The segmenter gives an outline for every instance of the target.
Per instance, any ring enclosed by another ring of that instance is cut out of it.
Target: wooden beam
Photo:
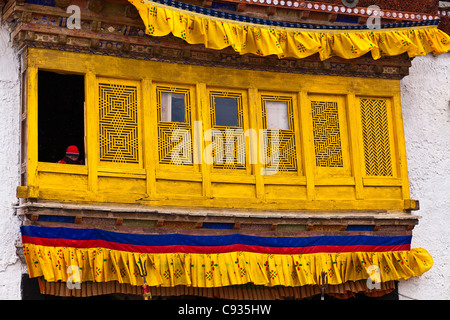
[[[247,7],[245,3],[240,3],[238,4],[237,5],[237,12],[245,12],[247,11]]]

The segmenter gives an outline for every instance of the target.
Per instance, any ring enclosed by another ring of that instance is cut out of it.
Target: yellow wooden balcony
[[[124,203],[165,206],[337,211],[342,210],[413,210],[417,203],[410,199],[400,96],[400,81],[396,80],[277,73],[158,62],[30,48],[28,55],[22,129],[23,161],[22,185],[18,189],[19,197],[69,202]],[[49,150],[57,144],[70,144],[66,131],[78,126],[81,130],[78,138],[84,165],[58,164]],[[83,91],[79,108],[70,119],[58,121],[57,114],[75,103],[73,97],[63,100],[75,82],[40,81],[43,72],[65,75],[78,75]],[[59,125],[59,133],[50,134],[53,125]]]

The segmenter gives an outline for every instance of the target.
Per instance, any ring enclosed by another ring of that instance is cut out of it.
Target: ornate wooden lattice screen
[[[246,158],[244,124],[244,116],[242,94],[234,92],[210,91],[209,97],[210,99],[210,104],[211,126],[213,130],[219,130],[220,135],[213,133],[214,139],[218,139],[212,154],[214,158],[213,168],[232,169],[246,169]],[[216,156],[219,152],[219,157]]]
[[[361,116],[362,130],[364,150],[365,168],[367,176],[393,176],[391,158],[391,151],[389,135],[389,128],[387,106],[387,101],[384,99],[376,99],[362,98],[360,100]]]
[[[297,156],[294,126],[293,104],[292,97],[267,95],[261,95],[262,113],[262,119],[264,131],[263,138],[264,150],[265,155],[272,160],[271,163],[266,164],[266,169],[270,170],[275,167],[278,172],[297,172]],[[268,128],[268,121],[267,102],[272,102],[270,101],[283,103],[286,107],[286,114],[287,118],[286,125],[281,125],[282,128]],[[277,166],[274,166],[272,162],[277,162]],[[274,156],[273,151],[279,154]],[[276,151],[274,149],[275,146]]]
[[[159,86],[156,89],[158,132],[158,145],[159,163],[161,164],[192,165],[192,146],[191,103],[190,91],[189,89]],[[164,118],[163,115],[163,95],[172,100],[172,94],[181,97],[179,100],[183,100],[184,109],[180,104],[178,112],[182,114],[178,114],[177,118],[171,115]],[[173,155],[174,147],[179,144],[183,146],[176,155]]]
[[[321,167],[343,167],[343,155],[341,143],[341,137],[339,121],[338,103],[333,101],[311,101],[314,143],[316,159],[316,166]]]
[[[100,161],[116,163],[139,164],[139,139],[138,108],[139,102],[138,87],[134,86],[122,81],[120,83],[109,80],[105,81],[100,81],[98,85],[99,93],[99,139]]]

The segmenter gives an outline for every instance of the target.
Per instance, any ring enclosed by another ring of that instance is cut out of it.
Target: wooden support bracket
[[[164,225],[164,221],[162,220],[158,220],[156,226],[157,227],[162,227]]]
[[[302,11],[301,16],[300,18],[303,19],[307,19],[309,17],[310,11]]]
[[[266,11],[268,16],[274,16],[276,12],[276,7],[270,6],[268,7],[267,7]]]
[[[420,210],[420,205],[419,200],[410,199],[406,199],[405,198],[404,203],[405,210],[411,210],[415,211]]]
[[[16,197],[19,198],[27,198],[28,196],[28,187],[24,186],[18,186],[16,190]]]
[[[336,20],[338,15],[335,13],[331,13],[329,16],[328,21],[331,22],[335,22]]]
[[[203,6],[206,8],[210,8],[212,4],[212,0],[204,0],[203,2]]]
[[[237,6],[237,12],[245,12],[247,8],[246,9],[246,4],[243,3],[239,3]]]

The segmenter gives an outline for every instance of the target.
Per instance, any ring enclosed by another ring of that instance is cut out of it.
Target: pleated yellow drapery
[[[280,58],[304,58],[319,52],[320,59],[325,60],[333,56],[337,56],[346,59],[356,58],[370,52],[374,60],[386,56],[395,56],[406,52],[411,57],[425,55],[431,52],[435,54],[442,54],[450,51],[450,36],[435,26],[421,26],[391,29],[353,30],[327,30],[294,29],[252,24],[231,20],[222,19],[175,8],[145,0],[129,0],[137,9],[146,27],[146,33],[152,36],[164,36],[171,33],[176,37],[180,38],[191,44],[202,44],[207,48],[220,50],[230,46],[237,52],[241,54],[249,53],[263,56],[276,55]]]
[[[198,287],[218,287],[251,283],[266,286],[298,286],[319,284],[320,272],[327,272],[329,284],[335,285],[351,281],[363,280],[372,276],[373,280],[383,282],[408,278],[421,275],[432,267],[433,259],[425,249],[415,249],[404,251],[291,254],[268,254],[249,252],[233,252],[210,254],[176,253],[140,253],[101,248],[81,248],[44,246],[27,243],[23,245],[25,257],[30,277],[42,277],[49,282],[63,281],[88,282],[103,282],[116,281],[133,285],[143,285],[143,280],[139,273],[138,262],[145,263],[147,271],[146,282],[151,286],[173,287],[179,285]]]

